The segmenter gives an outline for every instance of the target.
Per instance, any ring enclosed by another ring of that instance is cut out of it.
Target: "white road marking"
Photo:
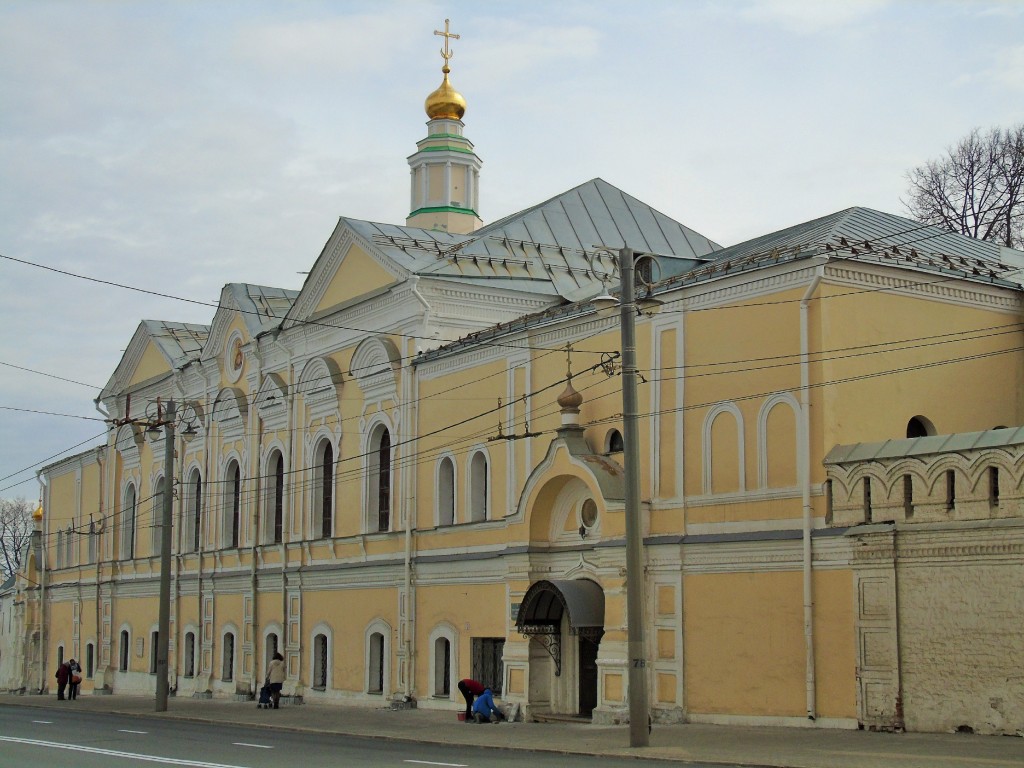
[[[123,729],[118,729],[119,732],[129,733],[136,734],[146,734],[149,732],[137,730]]]
[[[407,759],[402,762],[409,763],[439,766],[444,766],[452,768],[468,768],[467,764],[460,764],[417,760]]]
[[[34,723],[43,724],[52,724],[53,722],[54,721],[36,720],[31,721]]]
[[[256,744],[240,742],[233,742],[233,745],[248,747],[256,748],[269,749],[273,749],[273,746]]]
[[[193,768],[248,768],[243,766],[216,763],[142,754],[84,746],[73,744],[65,744],[38,740],[4,736],[0,736],[0,742],[18,743],[33,746],[54,748],[87,753],[126,758],[169,765],[186,766]]]

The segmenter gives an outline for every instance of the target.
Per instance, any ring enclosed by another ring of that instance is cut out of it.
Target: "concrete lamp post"
[[[659,310],[661,302],[651,296],[650,284],[646,280],[647,294],[639,299],[636,295],[636,273],[638,261],[632,248],[624,247],[618,250],[618,265],[620,280],[620,294],[617,300],[610,296],[599,296],[593,302],[599,311],[619,307],[620,313],[622,368],[623,429],[625,483],[625,508],[628,670],[628,696],[631,748],[649,745],[650,719],[645,641],[644,608],[645,603],[643,537],[640,513],[639,441],[635,321],[638,313],[653,314]],[[640,259],[657,263],[651,256],[641,255]],[[602,250],[614,251],[603,246],[596,246]]]
[[[170,400],[164,409],[158,399],[154,416],[145,422],[147,436],[154,441],[159,439],[163,430],[165,458],[163,495],[162,502],[158,634],[157,642],[156,685],[155,712],[167,711],[169,690],[168,670],[170,619],[170,590],[173,488],[176,426],[183,423],[182,437],[188,442],[197,434],[195,429],[196,413],[188,404],[179,415],[175,401]]]

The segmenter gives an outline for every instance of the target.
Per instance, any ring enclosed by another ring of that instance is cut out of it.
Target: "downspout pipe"
[[[39,684],[38,691],[40,695],[45,694],[45,688],[47,663],[46,628],[47,624],[45,616],[46,604],[46,584],[48,539],[47,535],[48,517],[46,513],[48,506],[47,485],[41,470],[36,473],[40,489],[40,497],[44,511],[43,519],[39,520],[40,528],[40,556],[39,560],[40,590],[39,623],[40,627]]]
[[[816,685],[813,596],[812,523],[813,510],[811,500],[810,411],[809,397],[810,383],[809,360],[809,304],[823,277],[824,267],[819,265],[800,302],[800,365],[801,387],[800,395],[801,425],[800,441],[802,484],[802,580],[805,651],[806,713],[809,720],[816,720]]]

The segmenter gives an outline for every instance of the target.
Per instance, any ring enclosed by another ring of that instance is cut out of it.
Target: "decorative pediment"
[[[394,342],[384,336],[376,336],[365,339],[356,349],[352,359],[349,374],[358,381],[366,401],[379,402],[386,399],[397,399],[397,386],[396,377],[400,364],[401,356]]]
[[[287,426],[288,416],[287,383],[277,374],[271,373],[265,377],[264,381],[255,399],[255,405],[266,427],[272,430],[282,429]]]
[[[338,411],[339,406],[338,400],[342,391],[343,376],[340,368],[336,362],[329,358],[314,358],[305,365],[300,375],[297,392],[301,394],[310,418],[319,418]]]
[[[246,422],[248,407],[245,395],[240,389],[229,387],[221,390],[214,403],[212,413],[212,418],[219,426],[224,438],[240,438],[243,432]]]
[[[118,452],[126,469],[140,466],[140,447],[143,441],[143,430],[134,424],[125,424],[119,428],[115,440],[115,444]]]
[[[350,304],[383,291],[408,277],[409,272],[398,263],[388,257],[368,239],[360,236],[344,218],[338,224],[315,263],[284,324],[286,328]]]

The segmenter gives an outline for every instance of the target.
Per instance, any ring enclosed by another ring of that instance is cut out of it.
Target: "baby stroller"
[[[272,708],[272,699],[270,685],[265,683],[260,689],[257,707],[261,709],[267,709]]]

